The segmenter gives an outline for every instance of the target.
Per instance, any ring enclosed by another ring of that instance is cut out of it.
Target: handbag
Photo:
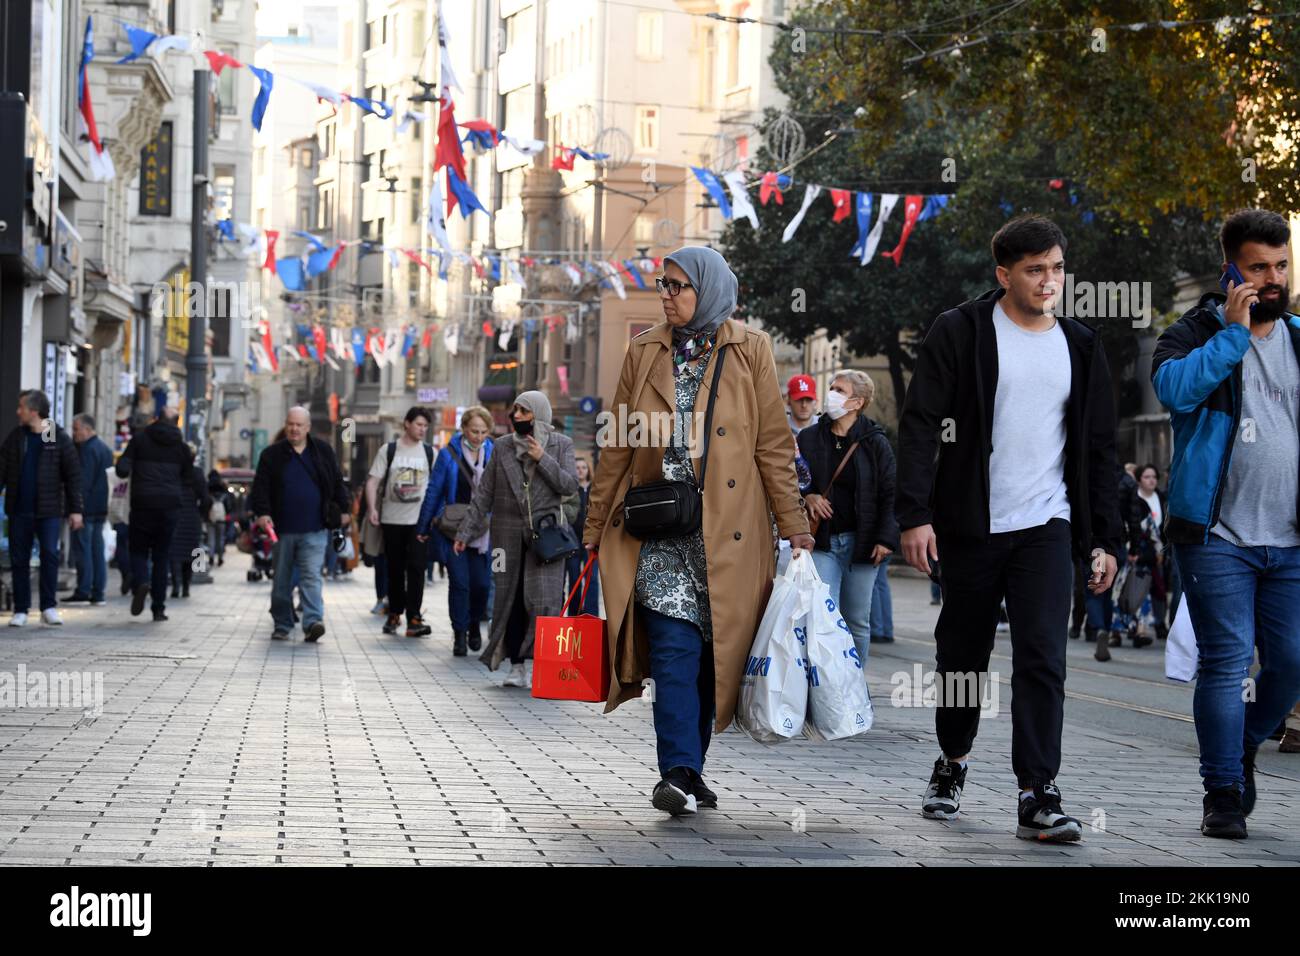
[[[702,459],[698,484],[680,480],[663,480],[646,483],[629,489],[624,497],[623,508],[624,529],[631,535],[641,540],[655,540],[673,538],[695,533],[702,525],[702,499],[708,460],[709,441],[714,404],[726,351],[725,347],[718,347],[705,418]]]
[[[461,523],[469,512],[471,506],[466,503],[451,503],[446,505],[435,521],[436,526],[439,532],[448,538],[454,540]],[[456,455],[458,465],[473,488],[473,475],[462,456]]]
[[[858,440],[851,444],[835,470],[821,495],[822,498],[826,498],[835,482],[862,441]],[[814,516],[804,501],[805,510],[807,514],[811,535],[816,536],[821,519]]]
[[[570,525],[558,522],[555,515],[545,515],[535,527],[532,520],[530,483],[526,480],[523,484],[525,492],[531,536],[529,547],[541,562],[548,564],[558,560],[567,558],[581,549],[581,544]]]
[[[591,702],[603,702],[608,699],[611,679],[605,620],[592,615],[566,616],[579,586],[583,586],[583,603],[597,555],[593,552],[589,556],[558,617],[538,616],[535,627],[532,696],[537,698]]]

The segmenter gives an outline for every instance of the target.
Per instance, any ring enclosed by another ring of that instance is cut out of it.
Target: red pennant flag
[[[274,276],[276,273],[276,267],[275,248],[279,233],[278,230],[271,230],[267,229],[265,233],[267,241],[267,250],[263,268],[271,271]]]
[[[402,249],[401,252],[411,260],[417,263],[432,275],[432,270],[429,263],[410,250]]]
[[[895,262],[896,267],[900,266],[902,253],[919,215],[924,205],[925,197],[921,195],[907,195],[905,199],[905,216],[903,230],[898,244],[893,251],[881,253],[882,257],[889,258]]]
[[[778,174],[773,171],[762,174],[760,189],[760,203],[765,206],[774,194],[778,205],[783,205],[783,194],[778,184]]]
[[[229,66],[241,68],[245,65],[229,55],[219,51],[212,50],[208,50],[203,52],[208,61],[211,69],[216,75],[220,75],[224,67]]]
[[[303,359],[309,359],[309,353],[305,344],[301,343],[297,345],[297,350],[300,355]]]
[[[471,265],[477,277],[483,279],[487,277],[487,274],[483,266],[477,257],[471,257],[470,260]]]
[[[446,96],[440,100],[440,110],[437,130],[438,138],[435,155],[434,166],[435,171],[446,165],[455,170],[462,181],[467,180],[464,155],[457,131],[457,126],[454,114],[454,103]],[[452,210],[449,205],[448,214]]]
[[[318,325],[313,327],[313,336],[319,363],[324,364],[326,356],[326,335],[324,329]]]
[[[376,354],[376,345],[378,351],[382,353],[384,341],[382,329],[376,327],[368,330],[366,338],[365,351],[371,354]]]
[[[482,325],[482,331],[485,337],[492,337],[494,333],[490,321],[484,321]]]
[[[273,344],[269,323],[264,321],[261,325],[261,338],[263,346],[267,354],[272,370],[278,372],[279,364],[276,355],[276,350]]]
[[[851,212],[852,202],[852,192],[845,190],[831,189],[830,193],[835,209],[833,217],[833,222],[840,222],[849,216]]]
[[[557,151],[556,156],[552,159],[551,168],[557,170],[566,170],[570,171],[574,170],[575,154],[573,150],[562,145],[557,147]]]
[[[431,348],[433,332],[433,326],[430,325],[426,327],[421,340],[421,347],[426,350]]]
[[[327,266],[327,270],[333,270],[337,265],[340,260],[342,251],[348,245],[348,241],[342,241],[335,249],[333,254]]]

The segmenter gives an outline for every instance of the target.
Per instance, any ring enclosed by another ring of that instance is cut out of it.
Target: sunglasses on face
[[[683,288],[694,288],[690,283],[685,283],[675,280],[658,277],[655,281],[656,289],[661,296],[666,288],[670,296],[675,297],[679,295]]]

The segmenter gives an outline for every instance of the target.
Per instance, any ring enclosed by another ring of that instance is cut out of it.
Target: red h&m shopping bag
[[[610,682],[605,620],[593,615],[583,614],[578,616],[538,617],[535,626],[532,696],[537,698],[591,702],[604,702],[608,697]],[[585,603],[586,589],[596,556],[593,551],[560,612],[565,615],[579,587],[583,585],[583,599],[578,605]]]

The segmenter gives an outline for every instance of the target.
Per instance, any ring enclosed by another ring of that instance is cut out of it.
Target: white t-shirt
[[[1139,490],[1138,495],[1148,506],[1151,513],[1154,525],[1157,529],[1161,526],[1162,520],[1162,509],[1158,493],[1152,492],[1149,497]]]
[[[1069,520],[1070,509],[1064,475],[1067,432],[1066,411],[1073,377],[1068,345],[1059,321],[1044,332],[1029,332],[1012,321],[998,302],[993,309],[993,325],[997,341],[998,376],[993,413],[992,449],[989,466],[990,490],[990,533],[1001,533],[1041,526],[1057,516]]]
[[[430,475],[427,454],[423,445],[406,446],[399,440],[396,445],[391,470],[388,469],[387,443],[381,447],[369,472],[369,476],[382,480],[387,469],[389,477],[382,504],[381,523],[393,525],[413,525],[417,523]]]

